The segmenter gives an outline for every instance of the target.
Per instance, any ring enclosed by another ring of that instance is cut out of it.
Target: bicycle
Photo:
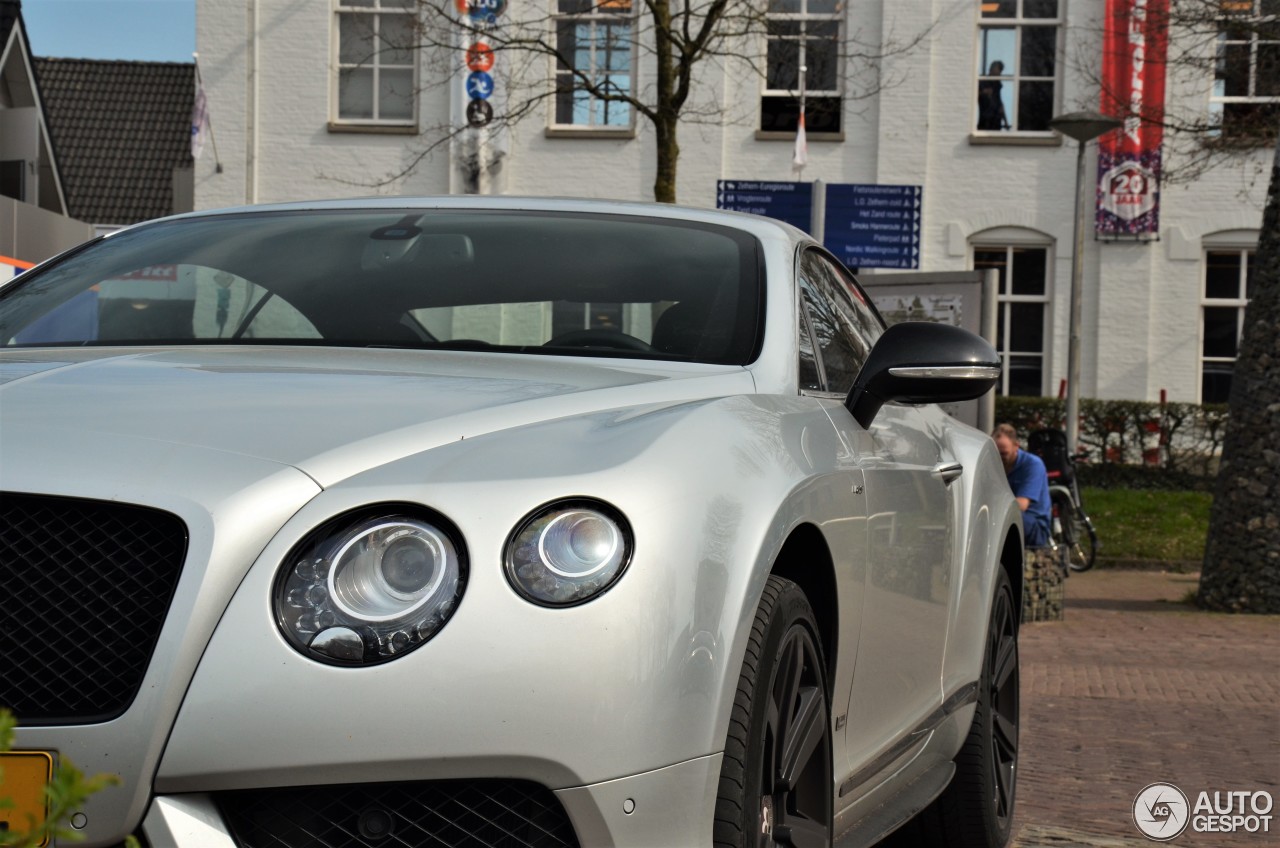
[[[1076,462],[1087,455],[1082,451],[1073,456],[1068,451],[1065,431],[1054,429],[1041,429],[1031,433],[1028,438],[1027,449],[1041,458],[1045,465],[1048,478],[1052,511],[1051,536],[1054,546],[1066,549],[1066,565],[1071,571],[1082,572],[1093,568],[1100,545],[1094,526],[1083,505],[1075,473]]]

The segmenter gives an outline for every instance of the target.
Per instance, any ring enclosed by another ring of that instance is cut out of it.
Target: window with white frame
[[[997,346],[1003,366],[998,393],[1010,396],[1041,396],[1044,392],[1046,369],[1046,350],[1050,285],[1049,273],[1050,251],[1049,246],[974,246],[973,257],[975,270],[995,269],[999,275],[998,296]]]
[[[1276,124],[1280,117],[1280,0],[1222,0],[1219,20],[1214,84],[1210,104],[1211,113],[1222,135],[1230,139],[1269,139],[1274,137]]]
[[[1064,0],[979,0],[979,39],[975,129],[979,132],[1010,132],[1048,133],[1056,102],[1059,71],[1058,53]]]
[[[842,129],[841,33],[845,11],[845,0],[768,0],[766,16],[766,64],[765,89],[761,98],[760,130],[793,133],[797,130],[800,110],[801,68],[804,72],[806,134],[839,133]]]
[[[415,47],[415,0],[337,0],[336,17],[334,96],[335,123],[378,126],[413,126],[416,118],[417,51]]]
[[[634,20],[632,0],[557,0],[555,22],[556,44],[554,126],[581,129],[628,130],[634,125],[632,104],[615,98],[634,94]]]
[[[1228,401],[1234,368],[1243,329],[1245,308],[1253,291],[1255,259],[1254,249],[1210,249],[1205,251],[1205,269],[1201,321],[1201,403],[1224,403]]]

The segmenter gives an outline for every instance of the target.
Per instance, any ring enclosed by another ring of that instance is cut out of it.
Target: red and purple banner
[[[1125,119],[1123,127],[1100,138],[1096,226],[1098,235],[1157,235],[1159,231],[1159,188],[1161,172],[1167,45],[1168,0],[1107,0],[1103,44],[1101,113]]]

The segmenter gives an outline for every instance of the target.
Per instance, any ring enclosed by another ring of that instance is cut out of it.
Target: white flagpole
[[[799,77],[800,87],[800,107],[793,160],[793,164],[798,175],[802,173],[803,169],[807,163],[807,138],[805,122],[806,95],[805,90],[807,67],[801,64]]]

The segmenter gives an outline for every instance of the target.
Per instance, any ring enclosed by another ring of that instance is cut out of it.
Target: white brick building
[[[923,185],[922,271],[951,271],[994,266],[1011,267],[1014,292],[1002,302],[1001,350],[1007,355],[1010,393],[1056,393],[1066,370],[1075,144],[1046,129],[1048,115],[1098,106],[1097,83],[1086,78],[1100,51],[1097,31],[1105,0],[848,0],[771,0],[770,8],[809,11],[809,161],[802,178],[832,183]],[[373,183],[402,169],[439,137],[437,129],[466,106],[461,79],[445,85],[426,54],[384,48],[373,61],[352,45],[375,26],[387,42],[414,0],[198,0],[197,42],[222,172],[207,151],[196,167],[196,208],[375,193],[432,194],[461,190],[461,178],[446,144],[425,156],[409,174],[380,189]],[[1260,225],[1271,151],[1255,146],[1189,184],[1163,186],[1159,241],[1105,243],[1088,238],[1084,262],[1083,395],[1109,398],[1199,400],[1224,399],[1243,299],[1244,270]],[[511,194],[651,199],[655,172],[655,137],[649,122],[613,105],[607,114],[582,94],[548,99],[512,131],[502,173],[484,187]],[[725,121],[681,125],[678,198],[684,204],[715,206],[717,179],[792,180],[793,93],[765,88],[795,84],[778,68],[763,80],[739,60],[707,65],[699,94],[724,107]],[[1280,110],[1280,43],[1257,43],[1256,39],[1222,61],[1217,77],[1169,77],[1168,108],[1188,112],[1243,108]],[[833,17],[847,33],[888,41],[928,32],[921,46],[886,60],[878,75],[885,87],[863,99],[856,96],[867,75],[850,66],[824,80],[822,23]],[[630,90],[643,90],[652,72],[644,57],[608,53],[607,26],[624,26],[629,0],[608,0],[578,19],[573,55]],[[982,129],[977,96],[998,58],[1008,129]],[[539,59],[506,84],[553,88],[552,64]],[[550,13],[571,9],[576,0],[540,0]],[[1253,12],[1276,14],[1272,0],[1254,0]],[[510,15],[542,7],[515,0]]]

